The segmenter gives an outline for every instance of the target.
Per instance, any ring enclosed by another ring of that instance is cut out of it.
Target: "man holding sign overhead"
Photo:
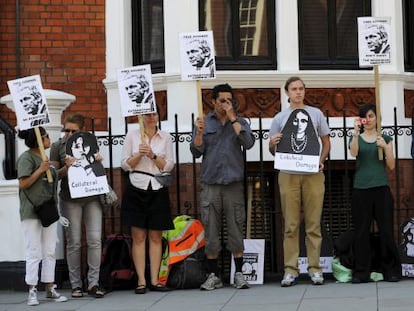
[[[243,151],[253,147],[255,140],[248,122],[244,119],[237,116],[233,96],[233,91],[230,85],[222,84],[214,87],[212,94],[212,103],[215,109],[204,118],[197,118],[193,135],[193,140],[190,145],[190,150],[196,158],[203,157],[201,168],[201,220],[205,227],[207,266],[208,278],[201,286],[201,290],[213,290],[223,286],[219,273],[217,259],[221,249],[220,236],[222,218],[221,213],[225,214],[228,233],[227,249],[233,254],[236,270],[234,278],[235,287],[239,289],[249,288],[243,277],[242,271],[244,246],[243,242],[244,234],[244,224],[246,219],[243,180],[244,180],[244,164]]]

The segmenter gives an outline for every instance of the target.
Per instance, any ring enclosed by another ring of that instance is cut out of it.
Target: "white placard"
[[[156,106],[150,64],[145,65],[135,66],[118,70],[118,87],[120,96],[122,115],[124,117],[147,114],[156,112]]]
[[[215,58],[214,43],[212,31],[200,31],[202,32],[182,33],[179,34],[181,69],[181,74],[182,80],[194,80],[213,79],[216,77]]]
[[[244,279],[250,284],[263,284],[264,276],[264,268],[265,246],[265,239],[244,239],[244,245],[243,262],[242,271]],[[234,285],[234,276],[235,270],[234,259],[232,255],[231,264],[230,283]]]
[[[281,132],[283,134],[281,139],[277,146],[274,162],[274,168],[279,170],[303,172],[308,173],[314,173],[319,171],[320,153],[320,144],[310,114],[304,109],[295,109],[290,115],[286,123]]]
[[[15,109],[17,121],[20,130],[24,130],[49,124],[50,120],[46,99],[42,85],[41,80],[39,75],[35,75],[8,81],[7,83],[10,91]]]
[[[385,64],[390,64],[391,60],[390,49],[391,51],[390,29],[391,29],[389,17],[358,17],[358,38],[359,60],[359,65],[362,67]]]
[[[108,193],[109,189],[105,169],[100,161],[96,160],[96,157],[99,153],[99,149],[96,137],[92,133],[84,132],[75,132],[68,140],[66,144],[66,154],[74,158],[74,162],[68,169],[68,181],[71,198],[75,198],[86,197]]]
[[[322,269],[322,272],[325,273],[332,273],[332,263],[333,257],[320,257],[320,259],[319,264]],[[308,258],[306,257],[299,257],[298,260],[298,264],[300,272],[301,273],[308,273]]]

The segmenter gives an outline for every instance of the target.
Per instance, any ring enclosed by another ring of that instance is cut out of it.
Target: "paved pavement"
[[[43,292],[38,293],[40,304],[36,306],[26,306],[27,293],[14,291],[0,291],[0,311],[48,310],[61,311],[110,311],[114,310],[125,311],[212,311],[217,310],[230,311],[259,310],[304,311],[321,311],[325,310],[344,311],[400,311],[413,310],[414,290],[414,279],[405,279],[397,283],[384,282],[361,284],[350,284],[336,283],[332,280],[327,280],[323,286],[314,286],[307,280],[300,280],[298,285],[287,288],[281,288],[278,282],[268,282],[263,285],[255,285],[247,290],[237,290],[228,285],[221,289],[207,292],[196,289],[188,290],[175,290],[167,293],[153,292],[148,292],[144,295],[135,295],[132,290],[110,292],[102,299],[91,298],[87,296],[75,299],[71,298],[66,302],[58,303],[46,299]],[[70,297],[70,291],[63,289],[61,293]]]

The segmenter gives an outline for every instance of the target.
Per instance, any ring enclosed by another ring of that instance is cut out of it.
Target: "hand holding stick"
[[[46,155],[41,134],[39,129],[40,128],[36,127],[34,129],[37,141],[41,155],[41,157],[43,161],[47,161],[48,160]],[[52,183],[53,181],[52,175],[50,171],[50,169],[49,168],[46,172],[47,178],[49,183]]]

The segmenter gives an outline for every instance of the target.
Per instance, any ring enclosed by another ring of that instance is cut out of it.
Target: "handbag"
[[[155,178],[162,186],[167,187],[171,186],[173,179],[172,175],[170,172],[164,171],[160,173],[156,174],[149,173],[144,171],[134,170],[133,173],[138,173],[148,175]]]
[[[57,208],[57,204],[54,195],[48,200],[38,205],[34,205],[30,199],[29,198],[26,192],[24,191],[25,194],[29,202],[32,204],[34,211],[41,222],[42,226],[44,227],[48,227],[55,222],[59,220],[60,216]]]
[[[101,204],[104,209],[111,208],[112,206],[116,206],[118,202],[118,197],[116,193],[112,188],[112,187],[108,185],[109,191],[110,192],[100,195],[99,199]]]

